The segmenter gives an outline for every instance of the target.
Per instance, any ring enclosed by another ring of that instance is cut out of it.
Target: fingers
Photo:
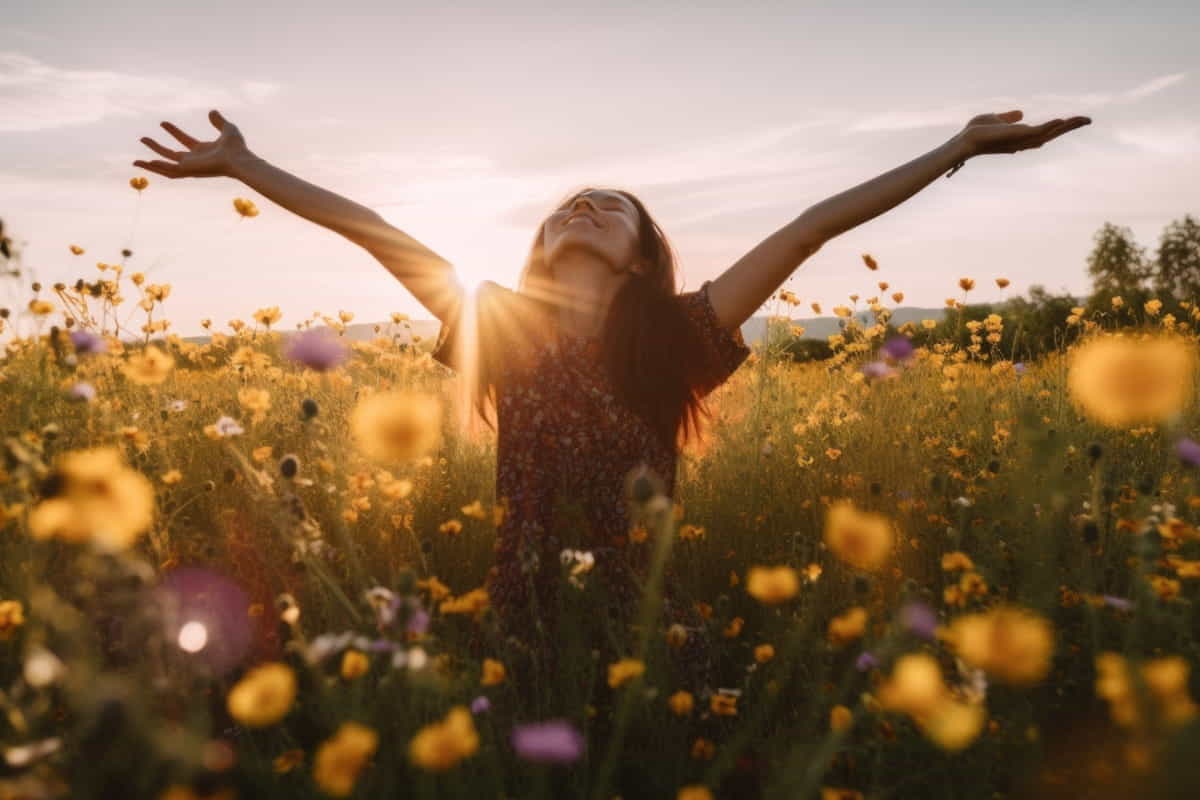
[[[195,148],[199,142],[176,126],[169,122],[164,121],[160,125],[175,137],[181,143],[190,148]]]
[[[142,137],[140,141],[158,154],[175,161],[180,160],[184,154],[180,152],[172,150],[161,145],[154,140],[148,137]]]
[[[209,111],[209,120],[217,129],[223,131],[226,123],[225,118],[216,110],[214,109]]]
[[[174,163],[158,160],[148,162],[139,160],[133,162],[133,165],[156,173],[165,177],[172,178],[182,177],[179,167]]]

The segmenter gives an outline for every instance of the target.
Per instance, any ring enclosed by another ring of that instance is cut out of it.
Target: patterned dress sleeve
[[[492,380],[499,379],[506,367],[512,366],[518,355],[529,351],[536,340],[537,325],[533,321],[531,300],[517,292],[490,281],[483,281],[473,295],[466,293],[443,320],[431,357],[459,374],[483,369]]]
[[[702,397],[708,394],[726,381],[751,353],[751,349],[745,342],[740,328],[729,330],[720,325],[709,295],[710,281],[705,281],[699,290],[680,294],[685,312],[697,331],[700,344],[699,352],[694,356],[693,382]]]

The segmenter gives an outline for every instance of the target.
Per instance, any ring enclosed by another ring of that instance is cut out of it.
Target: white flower
[[[237,421],[227,416],[221,416],[215,423],[216,431],[223,437],[228,437],[243,434],[244,430]]]
[[[961,496],[952,501],[957,505],[964,508],[968,507],[972,505],[972,501],[965,496]]]
[[[169,404],[169,410],[176,412],[180,412],[184,410],[187,406],[187,402],[178,398]]]
[[[65,667],[62,661],[50,651],[37,645],[32,651],[25,661],[23,672],[26,682],[35,688],[41,688],[56,682],[65,672]]]

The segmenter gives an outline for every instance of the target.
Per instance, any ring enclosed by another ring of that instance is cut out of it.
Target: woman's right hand
[[[236,160],[249,154],[244,138],[236,125],[226,120],[216,109],[209,112],[209,119],[220,132],[219,138],[210,142],[200,142],[169,122],[161,122],[162,127],[188,149],[178,151],[165,147],[148,137],[143,137],[140,141],[160,155],[170,160],[134,161],[134,165],[170,178],[227,176],[232,178],[232,169]]]

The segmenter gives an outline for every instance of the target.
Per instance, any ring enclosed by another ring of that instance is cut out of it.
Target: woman
[[[1036,126],[1019,124],[1022,111],[978,115],[946,143],[908,163],[809,208],[697,291],[677,294],[674,258],[662,232],[638,199],[625,191],[587,189],[572,194],[541,224],[516,292],[489,281],[474,295],[462,289],[449,263],[363,206],[297,178],[252,154],[238,128],[214,110],[208,116],[220,134],[216,140],[202,143],[166,121],[161,125],[187,149],[175,151],[145,137],[141,141],[166,159],[133,164],[169,178],[225,176],[236,178],[276,203],[359,244],[381,261],[442,324],[433,358],[468,376],[480,414],[495,408],[498,432],[497,495],[509,508],[498,531],[496,563],[488,577],[489,594],[506,634],[554,643],[563,582],[560,552],[578,549],[592,552],[596,566],[581,580],[598,581],[608,596],[605,630],[615,632],[611,650],[621,651],[620,638],[638,603],[638,578],[644,574],[649,546],[631,528],[623,485],[633,469],[647,466],[668,496],[673,493],[677,450],[697,429],[704,396],[723,382],[750,353],[738,329],[804,261],[830,239],[898,205],[953,166],[949,176],[973,156],[1033,149],[1092,120],[1085,117],[1058,119]],[[674,601],[677,592],[667,589],[668,616],[694,629],[701,627],[693,612]],[[684,661],[702,661],[705,649],[700,636],[689,636]]]

